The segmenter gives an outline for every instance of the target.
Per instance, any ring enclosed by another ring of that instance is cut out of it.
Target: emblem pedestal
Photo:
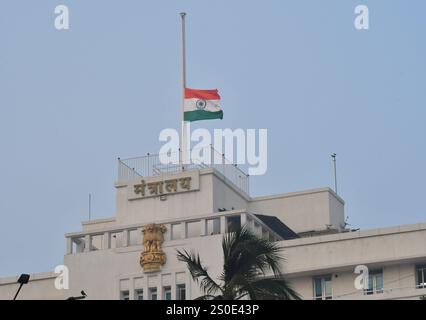
[[[161,247],[164,240],[164,234],[167,228],[163,225],[153,224],[145,225],[142,230],[143,234],[143,242],[144,250],[141,254],[140,263],[145,272],[155,272],[160,270],[161,266],[166,263],[166,255],[163,251]]]

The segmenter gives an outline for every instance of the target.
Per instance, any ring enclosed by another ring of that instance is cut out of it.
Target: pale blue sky
[[[189,1],[143,0],[86,1],[44,0],[1,0],[0,5],[0,169],[0,276],[51,270],[62,262],[65,247],[64,232],[80,231],[80,220],[87,220],[87,195],[93,193],[93,218],[113,217],[115,209],[113,185],[116,177],[116,158],[140,155],[159,150],[158,134],[165,127],[178,127],[180,90],[179,77],[179,11],[187,11],[188,86],[199,88],[219,88],[223,101],[224,121],[197,122],[193,127],[220,128],[268,128],[268,171],[265,176],[253,178],[251,188],[253,195],[288,192],[333,185],[330,153],[338,153],[339,192],[346,202],[346,212],[353,227],[372,228],[426,221],[424,201],[426,197],[426,110],[426,5],[426,1],[342,0]],[[370,31],[356,31],[353,25],[354,7],[364,3],[370,8]],[[71,30],[65,32],[54,29],[54,7],[60,4],[69,5]]]

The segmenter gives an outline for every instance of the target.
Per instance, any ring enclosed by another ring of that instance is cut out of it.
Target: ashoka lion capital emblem
[[[154,224],[150,224],[144,226],[142,230],[143,236],[143,242],[144,250],[141,254],[140,263],[143,268],[145,272],[152,272],[159,271],[161,266],[166,263],[166,256],[161,247],[164,241],[164,237],[163,235],[166,231],[166,227],[163,225]]]

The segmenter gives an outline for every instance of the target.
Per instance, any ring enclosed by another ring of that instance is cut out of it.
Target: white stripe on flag
[[[192,98],[190,99],[185,99],[184,102],[184,112],[188,112],[193,111],[200,110],[197,106],[197,101],[198,101],[202,99]],[[220,100],[203,100],[206,104],[205,108],[201,110],[203,110],[211,112],[217,112],[221,110],[221,109],[219,104]]]

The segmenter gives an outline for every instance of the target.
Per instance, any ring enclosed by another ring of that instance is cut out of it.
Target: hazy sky
[[[118,156],[127,157],[159,152],[158,134],[163,128],[178,127],[180,98],[179,67],[179,11],[187,11],[187,75],[189,87],[221,90],[224,120],[197,122],[192,128],[268,128],[268,170],[266,175],[251,179],[252,196],[331,186],[333,181],[330,153],[338,153],[339,192],[346,202],[345,209],[352,227],[365,229],[426,221],[424,201],[426,197],[426,58],[426,1],[344,0],[301,1],[195,0],[135,0],[93,1],[1,0],[0,5],[0,169],[0,276],[31,272],[49,271],[62,262],[65,249],[64,233],[81,230],[80,221],[87,219],[87,200],[89,192],[93,194],[93,218],[112,217],[115,211],[114,185]],[[59,31],[54,28],[54,7],[60,4],[68,5],[70,10],[70,31]],[[370,8],[370,30],[359,31],[354,28],[354,7],[364,3]]]

